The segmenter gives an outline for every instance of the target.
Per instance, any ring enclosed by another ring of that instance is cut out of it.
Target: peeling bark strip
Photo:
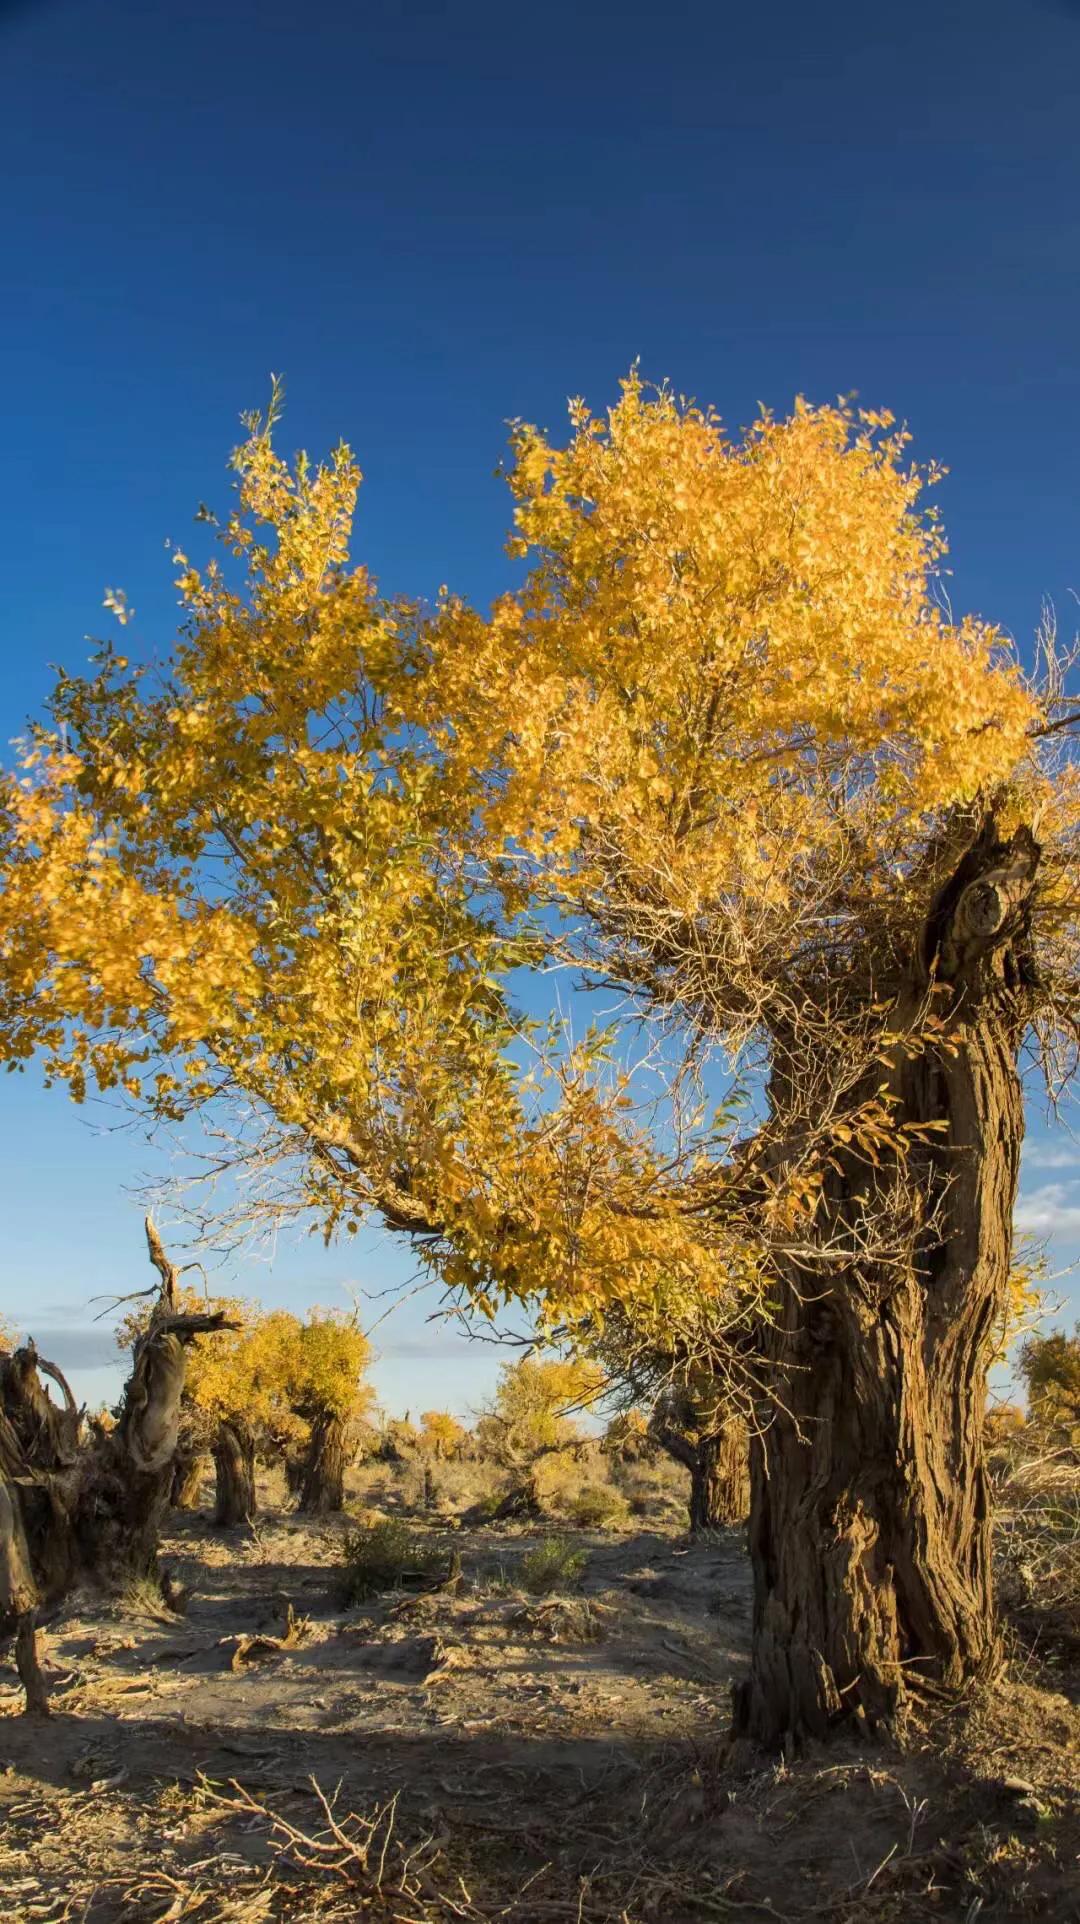
[[[756,1589],[752,1673],[736,1697],[736,1726],[768,1745],[819,1737],[838,1721],[873,1731],[894,1724],[910,1691],[952,1689],[992,1672],[998,1658],[991,1583],[988,1497],[982,1450],[985,1379],[991,1339],[1006,1296],[1024,1117],[1017,1061],[1029,1008],[1028,918],[1038,850],[1026,828],[1001,844],[991,822],[961,862],[928,916],[920,964],[896,1000],[893,1026],[901,1031],[927,996],[944,1028],[912,1056],[900,1050],[888,1073],[900,1123],[943,1125],[918,1154],[936,1212],[906,1271],[874,1274],[855,1264],[823,1296],[821,1281],[792,1268],[785,1272],[777,1320],[765,1340],[783,1395],[753,1443],[751,1544]],[[886,1177],[853,1152],[839,1155],[822,1202],[824,1233],[851,1231],[875,1185],[882,1194]]]
[[[115,1428],[94,1427],[84,1441],[82,1416],[60,1371],[39,1357],[32,1344],[0,1359],[0,1636],[15,1635],[17,1663],[29,1714],[47,1712],[47,1694],[37,1658],[35,1625],[38,1609],[59,1603],[79,1573],[103,1584],[156,1575],[160,1522],[168,1503],[178,1432],[187,1345],[195,1335],[226,1326],[222,1314],[177,1315],[173,1310],[172,1272],[148,1223],[150,1255],[162,1274],[162,1289],[146,1332],[138,1341]],[[40,1376],[50,1376],[61,1386],[65,1407],[60,1411],[46,1396]]]

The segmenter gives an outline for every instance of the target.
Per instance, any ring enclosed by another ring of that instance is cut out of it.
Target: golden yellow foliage
[[[420,1446],[438,1460],[448,1460],[460,1455],[468,1439],[468,1431],[448,1412],[431,1410],[421,1414]]]
[[[546,1358],[527,1355],[516,1363],[505,1365],[501,1371],[489,1422],[489,1440],[496,1443],[501,1453],[517,1461],[571,1443],[583,1434],[577,1415],[593,1406],[606,1383],[604,1369],[588,1359],[578,1357]]]
[[[916,820],[1011,778],[1024,760],[1035,706],[999,634],[978,621],[949,622],[932,590],[945,545],[935,519],[919,513],[919,496],[938,476],[904,463],[906,437],[886,416],[799,404],[785,422],[764,414],[737,443],[726,436],[718,417],[630,379],[606,419],[574,402],[570,444],[559,450],[530,427],[515,432],[516,550],[534,558],[522,593],[502,600],[487,620],[451,601],[422,635],[427,659],[405,701],[442,745],[452,780],[486,777],[486,826],[501,845],[522,840],[565,888],[566,870],[581,862],[580,888],[598,880],[589,860],[594,833],[616,835],[622,852],[672,887],[688,913],[724,888],[784,903],[805,860],[844,845],[853,806],[878,823],[902,810],[908,844]]]
[[[1040,788],[1027,741],[1040,710],[1000,635],[981,621],[948,619],[934,591],[945,543],[920,498],[936,474],[915,469],[889,416],[798,404],[785,421],[766,414],[734,440],[714,415],[632,377],[604,418],[575,401],[565,448],[522,426],[513,437],[514,550],[529,560],[523,585],[483,615],[446,594],[434,610],[384,600],[348,550],[360,472],[344,446],[323,466],[280,459],[267,422],[252,419],[236,461],[238,500],[207,566],[173,554],[185,623],[164,676],[102,646],[87,677],[65,675],[0,793],[0,1056],[17,1065],[36,1052],[73,1093],[119,1089],[150,1118],[171,1120],[232,1099],[266,1124],[254,1154],[282,1175],[264,1207],[316,1213],[329,1233],[354,1230],[366,1209],[417,1238],[425,1260],[488,1312],[505,1298],[539,1298],[548,1319],[593,1317],[628,1301],[663,1319],[721,1290],[730,1119],[641,1110],[618,1037],[536,1030],[513,1010],[513,972],[569,958],[681,1021],[668,1082],[708,1037],[730,1048],[771,1028],[791,1005],[792,957],[842,971],[882,926],[898,939],[944,812],[1012,788],[1075,821],[1075,802]],[[273,1374],[271,1325],[235,1344],[257,1399]],[[789,1226],[812,1207],[821,1172],[789,1170],[775,1219]],[[861,1119],[871,1154],[888,1116]]]
[[[370,1344],[349,1315],[315,1309],[306,1322],[287,1311],[267,1311],[252,1301],[228,1297],[206,1298],[193,1288],[178,1291],[178,1307],[186,1311],[221,1310],[236,1327],[194,1339],[189,1346],[185,1382],[185,1400],[211,1433],[220,1421],[242,1421],[251,1433],[272,1435],[279,1443],[303,1440],[317,1416],[361,1417],[372,1403],[372,1390],[362,1379],[371,1357]],[[149,1311],[130,1312],[117,1331],[121,1348],[131,1347],[146,1325]]]
[[[1009,1271],[1007,1297],[1001,1327],[991,1357],[992,1365],[1004,1362],[1019,1340],[1032,1334],[1046,1313],[1047,1296],[1045,1259],[1038,1255],[1015,1257]]]

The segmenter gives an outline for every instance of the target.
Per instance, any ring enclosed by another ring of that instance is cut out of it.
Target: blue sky
[[[431,593],[441,581],[484,601],[502,584],[505,503],[494,473],[511,415],[559,428],[571,392],[602,406],[633,359],[742,424],[757,406],[853,391],[908,418],[920,452],[950,466],[941,502],[953,544],[953,604],[994,618],[1026,642],[1047,594],[1068,621],[1080,575],[1080,5],[1048,0],[913,0],[905,7],[689,4],[379,4],[109,0],[0,0],[0,344],[5,432],[0,482],[0,727],[11,737],[48,688],[50,661],[75,666],[107,624],[104,585],[124,585],[138,614],[125,645],[166,648],[175,616],[163,541],[186,539],[199,500],[221,504],[239,411],[264,401],[272,368],[289,382],[283,441],[319,451],[344,434],[366,469],[357,547],[388,588]],[[154,1158],[130,1136],[103,1133],[28,1076],[0,1081],[0,1169],[5,1225],[0,1302],[57,1349],[87,1396],[109,1388],[107,1327],[90,1324],[89,1298],[143,1284],[136,1178]],[[379,1389],[394,1407],[470,1406],[483,1394],[499,1356],[439,1332],[411,1302],[380,1331]],[[408,1255],[374,1234],[346,1252],[300,1244],[233,1280],[275,1302],[343,1301],[349,1283],[381,1291],[409,1275]],[[1048,1132],[1034,1091],[1021,1221],[1051,1237],[1062,1261],[1080,1250],[1080,1156],[1062,1130]]]

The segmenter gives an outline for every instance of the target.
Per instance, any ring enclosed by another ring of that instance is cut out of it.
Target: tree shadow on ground
[[[395,1797],[401,1836],[451,1838],[455,1858],[504,1903],[531,1885],[508,1915],[523,1924],[546,1917],[570,1918],[584,1877],[590,1900],[582,1918],[620,1917],[676,1924],[749,1912],[780,1919],[907,1920],[979,1917],[1072,1924],[1078,1914],[1072,1860],[1080,1838],[1064,1727],[1042,1732],[1048,1762],[1030,1795],[1002,1774],[1002,1763],[1025,1753],[1017,1724],[1031,1718],[1033,1695],[1011,1686],[1011,1725],[988,1705],[963,1721],[975,1747],[917,1744],[903,1752],[860,1754],[846,1747],[787,1766],[716,1743],[648,1743],[598,1737],[420,1731],[370,1733],[362,1747],[338,1733],[276,1732],[258,1741],[240,1721],[207,1731],[145,1717],[58,1716],[45,1727],[12,1718],[2,1726],[9,1773],[0,1782],[0,1825],[13,1798],[12,1832],[25,1854],[80,1792],[107,1807],[179,1881],[195,1861],[266,1866],[271,1810],[310,1832],[323,1825],[311,1779],[337,1795],[336,1811],[369,1811]],[[243,1786],[264,1812],[209,1813],[202,1783]]]

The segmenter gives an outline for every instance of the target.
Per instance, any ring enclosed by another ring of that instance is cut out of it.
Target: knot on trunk
[[[1012,948],[1019,952],[1002,968],[1007,986],[1014,987],[1031,975],[1026,939],[1034,881],[1041,851],[1029,827],[1021,825],[1009,840],[1001,840],[995,818],[991,814],[937,896],[927,918],[923,958],[927,974],[945,982],[970,984],[978,977],[988,959]]]

